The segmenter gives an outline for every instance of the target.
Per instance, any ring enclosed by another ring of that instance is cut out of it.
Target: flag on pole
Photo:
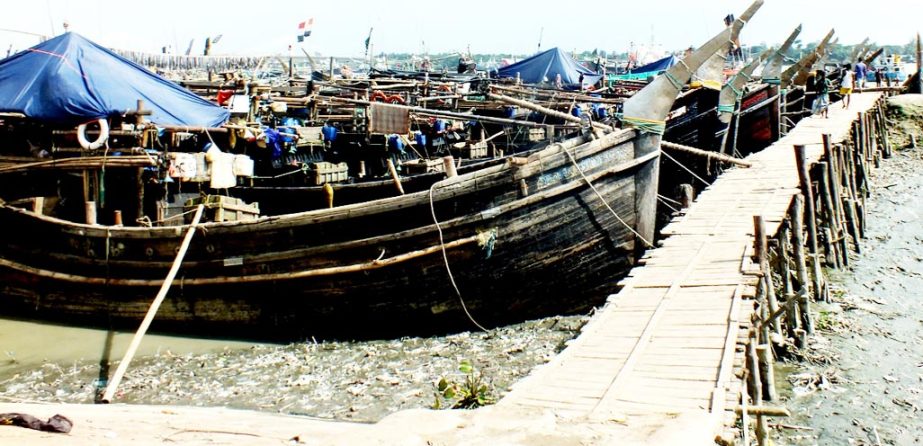
[[[212,38],[212,44],[217,44],[220,40],[222,38],[223,34],[220,34]]]
[[[368,36],[365,40],[364,42],[365,44],[365,54],[368,55],[368,54],[373,28],[370,28],[370,30]]]
[[[297,42],[303,42],[305,38],[311,35],[314,20],[313,16],[305,21],[300,22],[298,25],[298,29],[299,31],[297,37]]]

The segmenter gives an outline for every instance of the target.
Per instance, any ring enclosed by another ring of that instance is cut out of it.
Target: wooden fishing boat
[[[622,129],[588,132],[522,157],[506,157],[502,162],[436,182],[426,190],[342,206],[236,222],[210,222],[199,225],[170,292],[158,312],[152,329],[207,335],[290,340],[312,336],[354,338],[473,328],[472,320],[490,326],[552,313],[582,311],[600,303],[653,237],[661,124],[679,88],[662,77],[623,104]],[[134,227],[94,225],[72,222],[2,202],[0,206],[0,274],[3,314],[109,326],[134,326],[142,318],[175,257],[188,226]],[[671,77],[686,82],[702,62],[729,39],[727,29],[670,70]]]

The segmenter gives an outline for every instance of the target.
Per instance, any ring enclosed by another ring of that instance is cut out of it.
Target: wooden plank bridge
[[[514,386],[501,405],[550,409],[559,417],[592,421],[617,420],[639,440],[638,427],[650,433],[672,428],[668,421],[658,422],[656,416],[691,413],[711,424],[711,437],[683,443],[706,444],[736,419],[733,410],[740,402],[741,383],[738,376],[744,361],[743,347],[753,312],[759,265],[754,259],[754,215],[764,216],[768,234],[774,234],[788,213],[793,197],[800,192],[793,145],[806,145],[808,163],[814,163],[823,155],[822,134],[831,134],[834,142],[846,140],[859,111],[870,110],[880,98],[880,93],[853,94],[851,108],[843,109],[840,103],[830,104],[829,118],[813,117],[802,120],[790,133],[767,149],[747,157],[753,167],[730,169],[702,193],[691,207],[662,230],[666,237],[658,248],[651,250],[622,283],[623,288],[613,296],[560,355]],[[636,416],[642,426],[631,423]]]

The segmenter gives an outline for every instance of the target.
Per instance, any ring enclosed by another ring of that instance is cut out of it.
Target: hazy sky
[[[295,54],[301,54],[295,41],[297,22],[314,16],[313,34],[302,44],[308,52],[342,56],[362,55],[369,28],[373,27],[372,41],[375,52],[424,52],[465,51],[470,44],[471,52],[529,54],[536,50],[540,35],[543,49],[559,46],[566,50],[600,49],[626,51],[632,42],[648,45],[652,40],[670,51],[700,44],[722,28],[722,18],[729,13],[738,15],[750,4],[750,0],[646,0],[593,2],[561,1],[468,0],[455,2],[396,0],[342,0],[338,1],[282,0],[212,2],[165,0],[144,3],[103,0],[31,0],[0,16],[0,50],[25,48],[38,42],[36,38],[7,31],[14,30],[45,34],[62,33],[64,20],[77,32],[107,47],[156,52],[168,44],[184,52],[191,39],[195,39],[193,54],[201,54],[205,37],[223,35],[212,54],[265,54],[286,53],[289,44],[295,44]],[[922,26],[923,0],[891,0],[881,2],[882,8],[871,7],[868,2],[808,0],[768,0],[740,36],[743,44],[780,43],[797,24],[804,23],[803,42],[817,41],[833,26],[842,44],[854,44],[867,37],[880,44],[906,44]]]

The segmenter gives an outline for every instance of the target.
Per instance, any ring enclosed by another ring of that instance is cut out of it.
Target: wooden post
[[[325,203],[327,208],[334,208],[334,190],[329,183],[325,182],[322,187],[324,192],[325,198]]]
[[[33,197],[32,202],[32,212],[39,215],[43,214],[44,207],[45,197],[41,196],[42,197]]]
[[[747,345],[747,356],[749,372],[749,387],[751,391],[752,400],[755,404],[759,404],[763,399],[762,389],[763,389],[760,373],[758,357],[756,351],[756,341],[755,336],[751,336]]]
[[[825,295],[823,274],[820,267],[820,263],[818,255],[818,242],[816,222],[816,216],[813,192],[811,184],[806,156],[805,146],[801,145],[794,146],[797,167],[805,206],[805,221],[808,231],[808,249],[810,254],[813,272],[814,298],[818,300],[823,299]]]
[[[794,338],[794,330],[801,326],[798,314],[798,306],[793,300],[797,298],[794,293],[791,278],[791,272],[789,262],[790,220],[787,219],[781,223],[777,237],[777,241],[779,248],[778,254],[779,269],[782,280],[782,285],[784,300],[784,304],[786,308],[787,328],[788,335]]]
[[[692,185],[687,183],[679,185],[680,193],[680,201],[683,208],[690,208],[694,200],[694,195],[695,191]]]
[[[845,206],[847,226],[854,243],[854,248],[857,254],[861,253],[860,240],[859,225],[855,201],[851,199],[845,199]]]
[[[449,155],[442,158],[444,168],[447,178],[452,178],[457,176],[457,172],[453,156]]]
[[[763,288],[768,306],[768,314],[774,314],[778,309],[778,305],[772,280],[771,269],[769,259],[768,241],[766,232],[765,221],[762,215],[753,216],[755,239],[755,252],[757,256],[762,276]],[[773,332],[781,334],[781,326],[778,317],[771,322],[771,327]],[[763,340],[768,343],[768,338]]]
[[[97,216],[96,201],[85,201],[85,220],[86,224],[93,225],[97,225]]]
[[[803,236],[804,198],[801,194],[794,196],[794,201],[790,218],[792,223],[792,237],[793,257],[795,261],[797,277],[800,284],[799,298],[798,302],[802,320],[802,325],[808,334],[813,334],[813,324],[811,319],[810,310],[809,286],[810,280],[807,271]]]
[[[758,357],[760,368],[761,379],[764,386],[763,401],[776,401],[777,395],[774,380],[774,358],[769,344],[765,343],[756,347],[756,352]]]
[[[200,204],[197,209],[192,222],[188,228],[175,259],[160,289],[133,338],[123,358],[108,384],[100,402],[109,403],[113,398],[119,384],[139,346],[143,337],[148,329],[167,294],[178,272],[204,210],[204,205]]]
[[[833,201],[829,178],[829,170],[827,162],[819,162],[817,172],[819,172],[819,188],[821,196],[821,201],[826,219],[826,228],[823,228],[826,259],[827,265],[835,268],[839,268],[839,254],[836,252],[837,246],[833,241],[834,230],[839,227],[835,205]]]
[[[389,157],[386,162],[389,172],[396,187],[400,195],[404,195],[404,190],[399,176],[396,170],[393,160]]]
[[[826,157],[828,162],[828,180],[830,187],[830,192],[834,207],[834,211],[837,223],[834,229],[834,236],[837,240],[838,252],[840,256],[839,263],[844,267],[848,266],[848,243],[846,238],[845,221],[845,216],[843,208],[843,203],[840,196],[840,190],[842,182],[840,172],[841,158],[839,154],[841,150],[840,146],[830,144],[830,135],[824,135],[824,141]]]

